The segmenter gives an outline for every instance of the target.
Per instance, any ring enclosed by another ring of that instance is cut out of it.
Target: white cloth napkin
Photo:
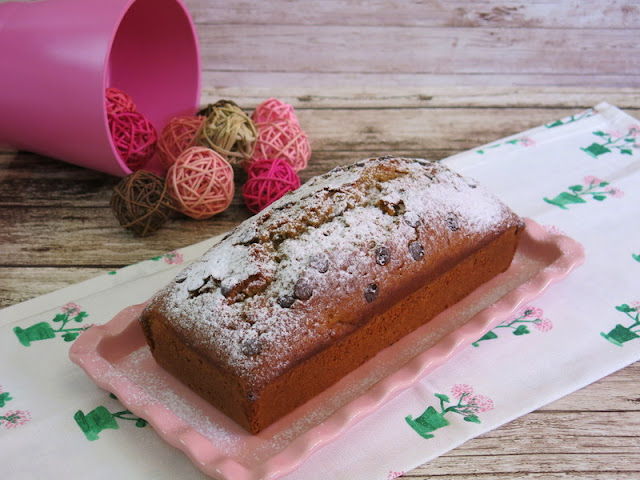
[[[444,160],[452,169],[476,179],[498,195],[521,216],[531,218],[551,230],[563,232],[582,243],[587,254],[584,265],[452,359],[308,458],[288,479],[393,479],[473,438],[581,388],[640,359],[640,123],[611,105],[601,104],[597,107]],[[0,311],[0,453],[3,478],[106,478],[139,479],[207,478],[180,451],[166,444],[145,422],[126,410],[115,398],[92,384],[86,375],[68,359],[68,348],[84,328],[107,322],[124,307],[142,302],[212,244],[212,239],[131,266]]]

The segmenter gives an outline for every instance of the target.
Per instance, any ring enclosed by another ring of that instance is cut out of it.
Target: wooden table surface
[[[313,155],[303,180],[337,165],[380,154],[408,155],[439,159],[607,101],[640,118],[640,6],[629,1],[495,3],[378,0],[369,2],[328,1],[309,3],[281,0],[272,2],[185,0],[199,29],[202,61],[202,104],[228,97],[249,111],[266,98],[275,96],[293,105],[312,141]],[[0,307],[5,307],[109,271],[196,242],[226,231],[250,215],[237,194],[230,209],[210,220],[198,221],[177,216],[155,234],[142,239],[120,229],[108,205],[117,178],[35,154],[0,148]],[[586,388],[468,442],[445,455],[405,474],[405,478],[480,479],[640,479],[640,363],[634,364]]]

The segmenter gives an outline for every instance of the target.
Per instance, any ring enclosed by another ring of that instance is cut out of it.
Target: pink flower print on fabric
[[[68,303],[62,306],[61,308],[62,312],[68,314],[68,315],[72,315],[80,312],[83,309],[79,305],[73,302],[68,302]]]
[[[457,384],[452,387],[451,392],[452,397],[456,399],[460,399],[463,395],[469,395],[473,394],[473,389],[474,388],[469,385],[465,384]]]
[[[403,471],[398,472],[396,471],[391,471],[388,473],[387,480],[393,480],[400,477],[404,475],[406,473]]]
[[[520,139],[521,145],[525,147],[534,147],[536,144],[535,140],[529,137],[524,137]]]
[[[583,180],[586,185],[594,185],[599,184],[603,182],[600,178],[591,175],[584,177],[584,180]]]
[[[553,323],[548,319],[537,319],[537,321],[533,321],[533,327],[542,332],[546,332],[550,331],[553,327]]]
[[[172,265],[181,264],[184,262],[184,258],[182,254],[177,251],[173,251],[164,255],[164,261],[168,264]]]
[[[516,314],[511,317],[511,321],[512,320],[523,317],[538,318],[543,315],[544,311],[540,308],[529,305],[527,305],[520,308]]]
[[[484,412],[489,411],[494,409],[494,403],[492,399],[486,396],[482,395],[476,395],[469,400],[468,404],[474,408],[479,412]]]
[[[31,420],[31,416],[30,412],[22,410],[15,410],[6,412],[0,416],[0,424],[6,428],[11,429],[24,425]]]
[[[611,187],[611,189],[609,189],[607,193],[609,193],[612,198],[620,198],[624,197],[624,192],[618,188],[614,187]]]

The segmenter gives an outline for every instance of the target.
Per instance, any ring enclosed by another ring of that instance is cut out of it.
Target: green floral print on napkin
[[[600,137],[601,142],[594,142],[588,146],[580,149],[592,157],[597,158],[603,155],[616,151],[621,154],[626,155],[633,155],[633,149],[638,148],[637,139],[640,135],[640,127],[635,126],[628,129],[625,133],[619,132],[612,132],[598,131],[592,132],[595,136]]]
[[[71,322],[75,322],[70,325],[82,323],[88,315],[80,306],[74,303],[68,303],[61,307],[61,312],[57,314],[51,321],[53,325],[46,321],[39,322],[25,329],[18,327],[14,327],[13,331],[21,344],[27,347],[31,346],[31,342],[50,339],[60,336],[66,342],[70,342],[76,339],[80,333],[94,325],[85,325],[81,327],[70,327],[66,326]],[[58,328],[53,328],[57,325]]]
[[[553,323],[548,319],[543,317],[544,311],[539,308],[531,306],[526,306],[521,308],[518,312],[508,319],[498,325],[471,344],[477,348],[480,342],[498,338],[498,329],[506,329],[516,336],[523,336],[531,333],[530,326],[541,332],[549,332],[553,327]]]
[[[11,410],[7,411],[0,411],[0,427],[3,427],[7,429],[12,429],[27,424],[31,419],[31,412],[24,410]],[[12,401],[13,399],[9,392],[5,392],[0,384],[0,408],[4,408],[8,402]]]
[[[590,108],[582,112],[574,115],[564,118],[544,125],[545,128],[553,128],[573,123],[578,121],[592,116],[596,114],[596,110]]]
[[[622,347],[627,342],[640,338],[640,301],[629,304],[624,304],[616,306],[615,309],[629,318],[633,322],[629,325],[617,324],[614,328],[607,333],[601,332],[601,336],[616,346]]]
[[[486,412],[494,408],[493,400],[488,397],[481,395],[475,395],[472,387],[465,384],[455,384],[451,390],[451,395],[453,399],[457,399],[457,403],[453,403],[449,396],[439,393],[433,394],[439,401],[439,410],[432,406],[430,406],[418,417],[414,419],[411,415],[406,416],[405,420],[417,434],[426,439],[433,438],[435,430],[448,426],[450,422],[445,416],[448,414],[457,414],[462,416],[465,421],[473,423],[481,423],[478,413]],[[446,407],[445,404],[451,404]]]
[[[535,141],[529,137],[520,137],[514,139],[503,142],[491,144],[483,149],[476,150],[476,153],[481,154],[485,154],[488,150],[497,148],[508,145],[518,145],[526,147],[531,147],[535,146]]]
[[[106,429],[119,429],[118,420],[123,421],[129,421],[134,422],[135,426],[142,429],[148,425],[147,421],[132,414],[132,412],[126,409],[112,413],[103,405],[100,405],[86,414],[82,410],[78,410],[74,415],[74,420],[89,441],[94,441],[99,439],[99,433]],[[110,397],[117,400],[117,398],[111,393]]]
[[[582,184],[578,184],[568,187],[568,191],[561,192],[560,194],[553,198],[544,197],[543,200],[548,203],[556,206],[562,209],[568,209],[568,205],[575,204],[582,204],[586,203],[588,199],[599,201],[605,201],[608,197],[615,198],[621,198],[625,195],[623,191],[615,187],[610,186],[609,182],[600,179],[594,176],[586,176]]]

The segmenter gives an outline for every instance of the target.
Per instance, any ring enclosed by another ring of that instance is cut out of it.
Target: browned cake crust
[[[156,362],[252,433],[258,432],[331,385],[383,349],[454,304],[482,284],[509,267],[524,225],[520,218],[471,180],[461,177],[440,164],[417,159],[381,157],[334,170],[311,181],[237,227],[205,255],[181,273],[149,302],[140,320]]]

